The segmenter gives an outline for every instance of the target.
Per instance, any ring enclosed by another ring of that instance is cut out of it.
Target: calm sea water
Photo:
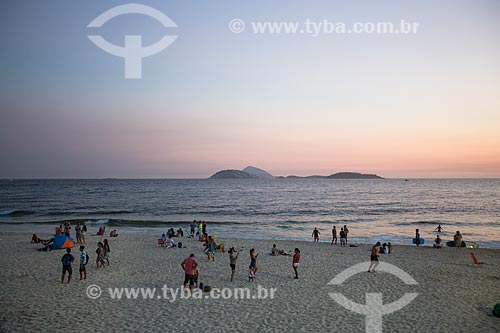
[[[192,220],[207,220],[209,233],[227,237],[282,239],[310,239],[313,227],[319,227],[323,241],[329,241],[332,225],[349,227],[351,241],[356,242],[392,241],[397,244],[410,244],[417,227],[428,244],[432,244],[435,227],[440,223],[444,229],[443,239],[451,239],[456,229],[464,233],[464,239],[478,242],[483,247],[500,247],[500,179],[412,179],[408,181],[395,179],[373,180],[282,179],[272,180],[111,180],[0,180],[0,231],[27,230],[52,232],[54,227],[65,220],[86,221],[90,228],[106,225],[121,232],[135,232],[157,234],[172,226],[187,228]]]

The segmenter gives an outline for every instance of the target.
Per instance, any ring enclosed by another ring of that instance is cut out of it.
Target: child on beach
[[[380,246],[381,245],[380,242],[378,242],[372,247],[371,251],[371,255],[370,258],[371,262],[369,267],[368,272],[375,272],[375,268],[379,265],[379,257],[377,253]]]
[[[198,267],[195,267],[193,270],[193,276],[194,284],[195,288],[198,288],[198,284],[199,272]]]
[[[341,247],[344,247],[345,246],[347,242],[346,238],[346,234],[343,227],[342,229],[341,227],[341,230],[339,234],[340,234],[340,243]]]
[[[230,281],[232,282],[234,277],[236,266],[236,262],[238,258],[239,253],[235,251],[234,247],[231,247],[229,251],[228,250],[229,255],[231,272],[231,276]]]
[[[333,226],[332,231],[332,243],[330,244],[334,245],[335,244],[336,246],[337,242],[337,231],[335,226]]]
[[[249,269],[248,275],[249,281],[250,282],[254,282],[255,278],[255,273],[252,266],[250,264]]]
[[[251,260],[250,263],[250,267],[253,272],[253,279],[257,278],[256,277],[257,267],[257,260],[258,254],[255,254],[255,249],[253,248],[251,249],[250,250],[250,256]]]
[[[61,284],[64,283],[64,278],[67,271],[68,273],[68,281],[67,279],[68,284],[70,283],[72,272],[72,267],[71,265],[74,260],[74,258],[72,254],[71,253],[71,248],[67,248],[66,252],[63,256],[61,260],[63,267],[61,279]]]
[[[295,248],[295,253],[293,256],[293,260],[292,265],[294,270],[295,276],[295,277],[293,278],[298,279],[298,268],[300,260],[300,250],[297,248]]]
[[[318,229],[316,228],[315,228],[312,233],[313,239],[314,237],[314,242],[319,242],[319,237],[320,233]]]
[[[80,276],[80,280],[85,279],[86,279],[86,266],[88,262],[89,258],[85,250],[85,246],[81,245],[83,246],[80,246],[80,265],[79,270]]]
[[[77,222],[77,225],[75,227],[75,232],[77,243],[81,243],[81,227],[79,222]]]

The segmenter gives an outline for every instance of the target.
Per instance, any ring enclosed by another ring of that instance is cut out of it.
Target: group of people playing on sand
[[[181,266],[184,272],[184,278],[183,287],[191,290],[198,287],[199,269],[199,265],[195,258],[195,254],[191,253],[189,257],[183,260]],[[292,265],[294,273],[294,279],[298,279],[298,269],[300,261],[300,249],[295,248],[293,256],[282,249],[278,249],[274,243],[271,251],[271,255],[284,255],[292,257]],[[248,282],[255,282],[258,269],[257,262],[259,254],[253,248],[249,250],[250,260],[248,275]],[[240,253],[233,246],[228,250],[229,258],[229,263],[231,271],[230,278],[231,283],[234,279],[236,268],[236,264]]]
[[[343,226],[339,232],[340,242],[341,247],[343,247],[347,245],[347,241],[349,232],[349,230],[346,225]],[[336,226],[333,226],[332,229],[331,233],[332,235],[332,239],[331,243],[332,245],[336,245],[338,239]],[[314,242],[319,242],[321,233],[318,229],[317,227],[313,229],[312,235]]]

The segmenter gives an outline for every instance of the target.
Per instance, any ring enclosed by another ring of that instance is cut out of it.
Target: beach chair
[[[486,264],[483,262],[479,262],[476,257],[474,253],[471,252],[470,254],[473,261],[476,266],[482,265]]]

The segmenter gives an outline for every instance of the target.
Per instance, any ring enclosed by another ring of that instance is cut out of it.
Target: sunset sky
[[[87,24],[104,11],[128,1],[7,0],[1,2],[0,57],[0,178],[87,178],[116,177],[139,178],[185,178],[207,177],[219,170],[254,165],[277,175],[329,174],[340,171],[354,171],[374,173],[387,177],[500,177],[500,1],[304,1],[300,0],[252,1],[217,0],[205,1],[135,1],[158,9],[174,20],[178,28],[166,28],[150,17],[133,13],[114,18],[100,28],[87,28]],[[402,19],[419,23],[417,34],[361,35],[253,34],[250,25],[252,21],[304,21],[308,20],[344,22],[390,21],[398,23]],[[114,44],[123,45],[124,35],[142,35],[144,45],[153,44],[167,34],[178,35],[178,39],[164,51],[142,60],[142,80],[124,79],[124,60],[104,52],[89,41],[88,34],[98,34]],[[227,25],[235,17],[247,23],[246,30],[239,34],[232,33]]]

